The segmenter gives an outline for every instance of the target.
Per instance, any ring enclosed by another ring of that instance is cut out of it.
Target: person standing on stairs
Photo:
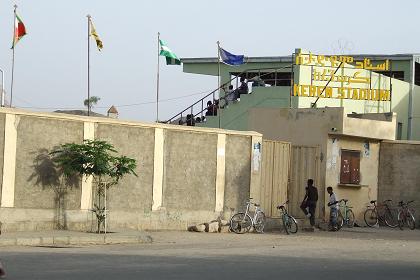
[[[243,94],[248,94],[248,85],[246,81],[245,83],[245,79],[246,78],[242,77],[240,79],[241,84],[237,89],[237,94],[236,98],[240,98],[240,95]]]
[[[222,109],[224,108],[228,108],[228,105],[236,100],[236,94],[234,89],[233,91],[233,85],[229,85],[228,91],[226,92],[225,90],[225,95],[223,99],[224,99],[224,106],[223,104]]]

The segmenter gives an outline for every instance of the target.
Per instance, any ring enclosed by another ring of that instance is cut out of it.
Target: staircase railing
[[[226,91],[226,86],[232,83],[231,82],[236,80],[236,87],[238,87],[238,79],[244,75],[248,78],[248,72],[254,73],[258,70],[258,76],[262,78],[262,77],[276,73],[281,69],[291,68],[291,64],[286,66],[273,68],[273,67],[266,68],[262,68],[248,69],[243,71],[236,75],[228,81],[224,83],[217,88],[206,95],[200,99],[177,114],[162,123],[170,123],[178,122],[177,124],[183,125],[185,124],[190,125],[194,125],[195,119],[199,115],[203,121],[205,117],[204,111],[207,111],[207,103],[205,106],[204,102],[211,97],[212,105],[215,110],[219,109],[219,105],[218,103],[220,99],[223,99],[223,97],[216,98],[216,93],[220,90]],[[262,74],[261,73],[262,70],[274,70],[274,71]],[[274,79],[274,84],[277,85],[278,84],[277,80],[282,81],[281,79],[277,79],[277,75]],[[196,109],[194,114],[194,107],[196,107],[199,106],[198,113]]]

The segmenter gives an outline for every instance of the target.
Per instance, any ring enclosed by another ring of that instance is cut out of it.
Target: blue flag
[[[222,62],[226,64],[235,66],[236,65],[241,65],[245,63],[245,59],[244,55],[235,55],[219,47],[219,54]]]

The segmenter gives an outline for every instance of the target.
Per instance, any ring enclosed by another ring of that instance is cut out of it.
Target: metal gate
[[[263,209],[267,217],[279,217],[279,212],[276,208],[277,205],[284,202],[287,198],[290,164],[290,160],[291,144],[286,142],[263,140],[262,159],[262,168],[260,202]]]
[[[295,218],[303,218],[303,213],[300,207],[300,205],[305,194],[305,189],[308,179],[313,179],[315,186],[318,186],[320,182],[320,172],[319,170],[320,166],[319,147],[301,146],[292,146],[291,151],[290,184],[288,189],[289,211]],[[318,187],[319,196],[319,200],[322,200],[322,195],[321,191]],[[319,207],[316,208],[316,217],[319,217]]]

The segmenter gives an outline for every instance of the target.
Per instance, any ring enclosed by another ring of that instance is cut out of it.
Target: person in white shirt
[[[339,206],[339,202],[334,192],[333,193],[333,189],[330,185],[327,189],[327,193],[328,192],[330,197],[329,198],[328,206],[330,207],[330,221],[331,229],[332,231],[336,231],[338,230],[337,221]]]

